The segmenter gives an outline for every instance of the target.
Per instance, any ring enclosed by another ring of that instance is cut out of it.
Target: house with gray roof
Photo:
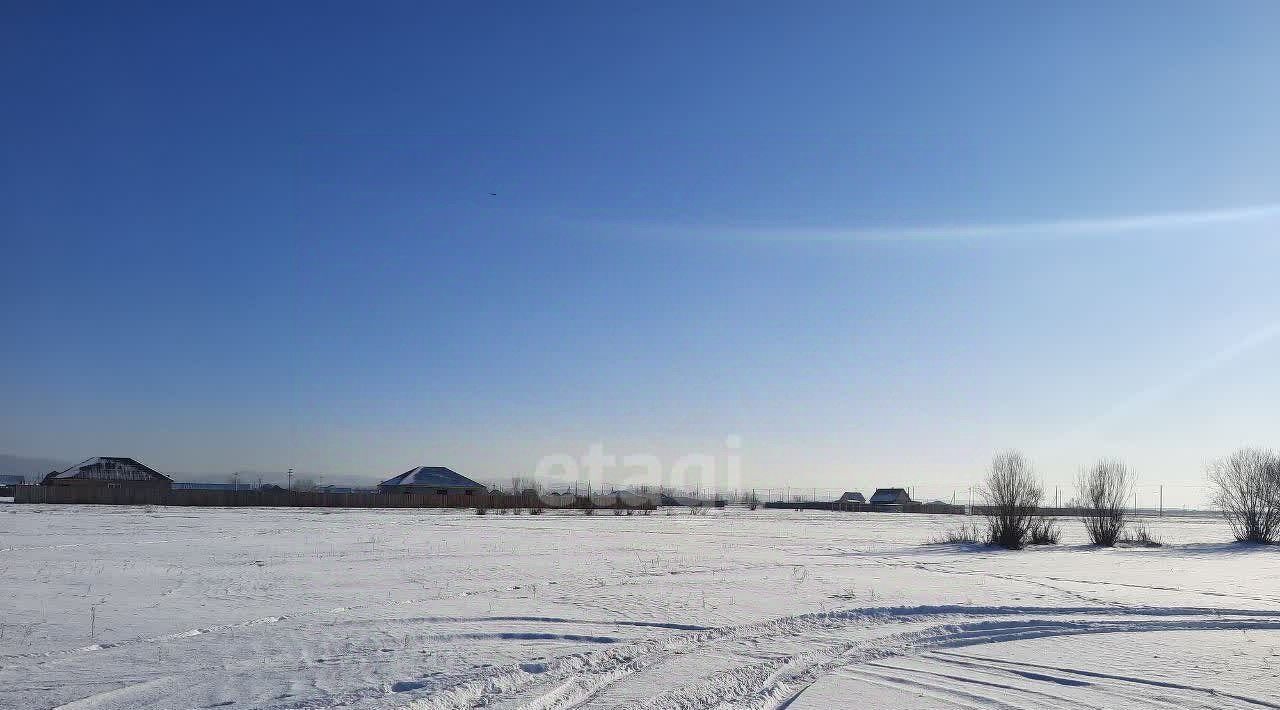
[[[409,493],[435,495],[481,495],[489,491],[485,486],[446,467],[436,467],[420,466],[382,482],[378,487],[382,493]]]
[[[904,488],[877,488],[869,501],[871,505],[904,505],[912,502],[909,494]]]
[[[173,482],[171,478],[142,464],[135,459],[124,457],[94,457],[59,472],[52,472],[43,479],[43,485],[149,488],[171,489]]]
[[[0,496],[14,496],[16,486],[21,485],[25,483],[25,477],[20,475],[0,475]]]

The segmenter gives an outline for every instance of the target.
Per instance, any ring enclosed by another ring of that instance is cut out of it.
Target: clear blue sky
[[[301,470],[375,477],[430,463],[500,480],[557,451],[579,455],[594,441],[615,453],[724,453],[724,437],[738,434],[747,484],[852,487],[901,482],[940,492],[976,480],[994,448],[1023,447],[1052,481],[1102,453],[1127,457],[1148,481],[1197,484],[1204,459],[1243,444],[1280,445],[1280,280],[1280,5],[1273,3],[748,3],[202,3],[8,3],[0,27],[0,233],[3,239],[0,452],[67,458],[125,454],[170,471]]]

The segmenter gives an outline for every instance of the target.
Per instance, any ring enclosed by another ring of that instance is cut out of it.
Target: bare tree
[[[1020,549],[1026,544],[1029,533],[1040,516],[1040,508],[1043,498],[1043,486],[1036,477],[1030,463],[1022,453],[1015,450],[1009,450],[995,454],[980,492],[987,507],[989,543],[1010,549]]]
[[[1126,504],[1132,496],[1135,480],[1133,472],[1119,459],[1101,459],[1090,468],[1081,471],[1077,477],[1076,488],[1080,518],[1091,541],[1098,546],[1113,547],[1121,536],[1127,521]]]
[[[1208,479],[1214,490],[1214,503],[1222,512],[1238,541],[1269,543],[1280,541],[1280,456],[1270,450],[1243,448],[1227,457],[1210,463],[1207,469]]]

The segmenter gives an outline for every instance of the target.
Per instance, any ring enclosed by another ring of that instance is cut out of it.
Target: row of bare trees
[[[1261,449],[1241,449],[1229,456],[1211,463],[1207,467],[1208,478],[1214,492],[1214,504],[1223,514],[1237,540],[1262,543],[1280,542],[1280,453]],[[980,491],[986,505],[987,543],[1011,549],[1020,549],[1026,545],[1057,541],[1057,529],[1054,520],[1043,507],[1044,487],[1027,458],[1020,451],[1008,450],[995,455]],[[1110,547],[1123,540],[1132,523],[1126,503],[1131,499],[1136,481],[1134,471],[1119,459],[1102,459],[1078,473],[1073,513],[1080,519],[1091,542],[1097,545]],[[1137,540],[1151,542],[1144,530],[1137,530]]]
[[[1028,459],[1020,451],[1010,450],[995,454],[980,491],[986,505],[987,543],[1010,549],[1020,549],[1028,544],[1043,544],[1056,542],[1058,538],[1057,522],[1044,507],[1044,487]],[[1131,496],[1135,480],[1133,472],[1121,460],[1103,459],[1081,471],[1077,477],[1075,513],[1082,523],[1090,540],[1099,546],[1113,546],[1120,540],[1128,521],[1128,513],[1125,505]]]

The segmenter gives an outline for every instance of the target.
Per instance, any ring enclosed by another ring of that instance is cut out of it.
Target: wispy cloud
[[[775,227],[716,225],[661,225],[632,226],[626,231],[672,236],[788,242],[951,242],[1000,238],[1045,239],[1098,236],[1228,224],[1256,223],[1280,219],[1280,203],[1236,208],[1098,218],[999,223],[870,227]]]

